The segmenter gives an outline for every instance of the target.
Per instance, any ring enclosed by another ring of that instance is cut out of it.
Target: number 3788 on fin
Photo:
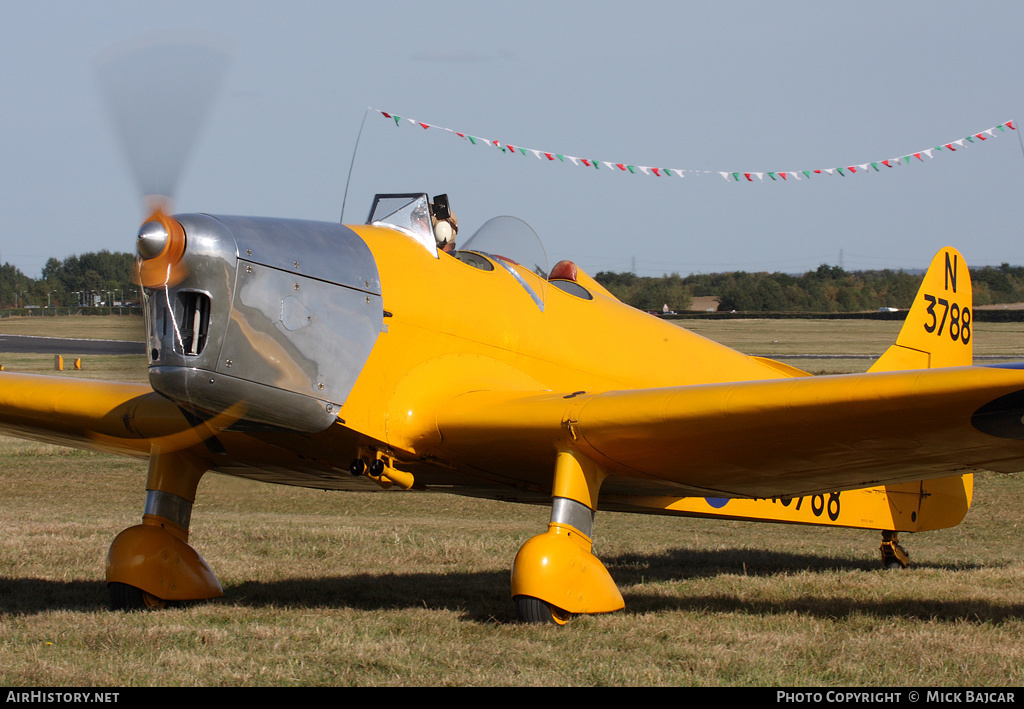
[[[924,324],[924,329],[930,334],[943,335],[944,329],[952,341],[960,340],[965,345],[970,341],[971,333],[971,313],[970,308],[966,307],[961,308],[956,302],[951,303],[946,299],[924,293],[924,299],[930,303],[926,312],[931,321]],[[936,309],[936,305],[942,309],[940,316]]]

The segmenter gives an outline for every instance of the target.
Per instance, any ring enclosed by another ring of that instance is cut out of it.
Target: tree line
[[[128,253],[115,253],[104,251],[74,255],[62,260],[51,258],[46,262],[39,279],[30,278],[9,262],[0,267],[0,308],[23,307],[59,307],[140,302],[139,288],[132,280],[135,257]]]
[[[693,297],[712,296],[719,298],[718,311],[765,312],[850,312],[874,310],[886,307],[909,309],[925,274],[891,269],[848,272],[839,267],[824,264],[803,274],[733,272],[712,274],[696,274],[684,277],[676,274],[645,278],[632,273],[599,272],[594,278],[622,301],[641,309],[661,311],[665,304],[674,312],[690,309]],[[975,305],[1024,302],[1024,267],[1004,263],[997,267],[988,266],[971,269]]]
[[[666,304],[673,312],[690,309],[693,297],[712,296],[719,298],[719,311],[766,312],[851,312],[893,307],[904,309],[910,307],[924,274],[895,270],[846,271],[839,266],[824,265],[803,274],[735,272],[681,276],[676,273],[659,277],[639,276],[633,273],[598,272],[595,279],[624,302],[643,310],[660,311]],[[30,278],[8,262],[0,267],[0,308],[90,305],[140,301],[139,287],[132,280],[135,259],[134,254],[103,251],[47,260],[39,279]],[[991,266],[975,268],[971,271],[975,305],[1024,302],[1024,267],[1004,263],[997,267]]]

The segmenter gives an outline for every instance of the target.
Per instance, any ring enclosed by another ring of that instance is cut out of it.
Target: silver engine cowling
[[[216,216],[192,214],[175,216],[185,231],[184,278],[166,285],[144,288],[150,381],[155,390],[196,413],[214,414],[230,410],[238,411],[244,420],[307,432],[322,431],[336,420],[384,325],[379,274],[371,251],[359,236],[341,224],[282,219]]]

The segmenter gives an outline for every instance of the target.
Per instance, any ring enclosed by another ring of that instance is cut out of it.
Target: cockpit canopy
[[[482,270],[493,271],[496,265],[515,279],[530,296],[540,310],[544,310],[545,293],[548,283],[569,294],[585,300],[592,300],[592,294],[577,282],[577,267],[572,262],[562,261],[550,270],[545,250],[536,232],[522,220],[512,216],[500,216],[491,219],[481,226],[458,250],[449,252],[451,256],[468,265]],[[426,193],[376,194],[366,224],[392,228],[409,236],[431,253],[435,258],[439,258],[431,211],[440,208],[450,216],[446,194],[435,198],[436,204],[432,204]]]
[[[546,253],[537,234],[522,220],[509,216],[499,216],[488,221],[466,242],[463,248],[448,253],[464,263],[483,270],[492,270],[495,263],[518,282],[543,312],[548,269]],[[388,227],[408,235],[430,252],[435,258],[439,257],[431,210],[436,208],[425,193],[379,194],[375,196],[367,224]],[[447,195],[435,199],[448,212]]]
[[[549,270],[546,253],[539,237],[530,226],[520,219],[509,216],[499,216],[488,221],[482,226],[461,246],[460,251],[477,253],[512,261],[523,266],[543,279],[547,278]],[[366,224],[390,227],[409,235],[436,257],[438,253],[431,215],[431,203],[426,193],[406,193],[402,194],[380,194],[376,195]]]

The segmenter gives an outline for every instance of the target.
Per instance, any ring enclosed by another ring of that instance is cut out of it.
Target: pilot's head
[[[458,230],[458,223],[455,215],[451,212],[448,198],[445,194],[436,196],[431,204],[432,223],[437,247],[445,252],[455,250],[455,241]]]
[[[458,229],[457,220],[453,214],[447,219],[440,219],[435,218],[433,226],[436,243],[438,248],[444,251],[450,251],[455,249],[455,241]]]

